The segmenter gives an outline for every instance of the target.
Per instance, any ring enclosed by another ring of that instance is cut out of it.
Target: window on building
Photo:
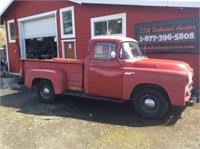
[[[75,38],[75,28],[74,13],[74,7],[72,6],[73,7],[69,7],[61,9],[60,10],[61,26],[61,34],[62,38]]]
[[[16,33],[14,20],[9,20],[7,25],[8,27],[8,34],[9,42],[11,43],[16,41]]]
[[[102,21],[104,22],[96,22],[94,23],[95,31],[95,35],[106,35],[107,33],[107,21]]]
[[[111,58],[111,54],[113,51],[116,52],[116,44],[114,43],[97,43],[95,44],[94,59],[105,60],[109,60]]]
[[[38,37],[40,38],[35,38],[27,39],[25,40],[26,46],[26,58],[29,59],[50,59],[56,57],[57,57],[57,41],[56,37]]]
[[[92,37],[96,36],[105,35],[111,35],[126,36],[126,14],[124,13],[120,14],[118,14],[106,16],[94,18],[91,19],[91,29]]]

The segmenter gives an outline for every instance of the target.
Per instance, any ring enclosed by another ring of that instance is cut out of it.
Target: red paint
[[[83,71],[82,73],[83,65],[83,61],[81,60],[54,59],[52,60],[45,60],[47,61],[39,60],[21,60],[21,73],[25,78],[25,84],[29,89],[32,85],[32,82],[35,78],[37,75],[37,78],[46,78],[52,81],[55,86],[55,90],[57,94],[59,94],[68,88],[72,86],[74,86],[82,88],[83,86],[82,82],[83,80]],[[63,87],[58,87],[61,86]]]
[[[166,55],[156,54],[152,55],[148,54],[150,55],[146,55],[151,58],[165,59],[174,60],[183,61],[187,63],[192,67],[194,72],[193,83],[194,88],[199,88],[200,80],[199,82],[200,75],[199,77],[200,73],[200,55],[198,54],[164,54]]]
[[[128,6],[104,5],[100,5],[84,4],[80,5],[72,3],[65,0],[63,1],[14,1],[13,3],[3,15],[2,18],[6,21],[11,19],[15,19],[16,24],[17,23],[17,19],[39,14],[55,10],[57,11],[56,15],[57,19],[58,47],[60,58],[62,55],[62,47],[61,40],[67,40],[65,39],[61,39],[60,26],[60,22],[59,9],[67,7],[74,6],[75,16],[76,39],[77,59],[85,59],[87,51],[87,42],[91,36],[90,19],[94,17],[98,17],[102,16],[111,15],[119,13],[126,13],[127,17],[127,37],[134,37],[134,25],[140,23],[160,21],[166,20],[179,19],[184,18],[199,17],[199,8],[185,8],[181,9],[179,8],[157,7],[150,7]],[[160,58],[165,57],[163,58],[179,60],[187,62],[191,65],[194,70],[195,74],[194,79],[195,87],[199,87],[199,61],[199,54],[192,55],[188,54],[184,56],[177,54],[173,54],[169,56],[163,55],[151,55],[151,57]],[[11,72],[19,72],[20,47],[18,47],[19,43],[7,43],[8,48],[10,65]],[[140,31],[143,32],[148,32],[148,29]],[[17,53],[13,54],[13,50],[17,50]],[[17,29],[17,35],[19,35],[18,28]]]

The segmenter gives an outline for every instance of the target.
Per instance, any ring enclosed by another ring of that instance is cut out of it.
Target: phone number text
[[[172,34],[156,35],[150,35],[140,36],[139,39],[140,42],[155,42],[170,41],[175,41],[190,40],[195,39],[195,33],[193,32],[189,32],[191,33],[180,33]]]

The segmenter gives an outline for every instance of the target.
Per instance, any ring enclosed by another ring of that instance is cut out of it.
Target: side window
[[[74,12],[74,8],[72,5],[71,7],[67,7],[67,8],[60,9],[60,17],[61,23],[60,21],[61,27],[61,37],[64,38],[75,38],[75,21]]]
[[[91,37],[99,36],[104,35],[109,35],[122,36],[126,36],[126,13],[118,13],[120,14],[115,14],[111,15],[103,16],[92,18],[91,19]]]
[[[9,42],[11,43],[17,41],[15,40],[16,36],[15,38],[16,33],[15,28],[15,24],[14,20],[9,20],[8,23],[8,32]]]
[[[97,43],[95,44],[94,55],[94,59],[99,60],[97,59],[104,60],[109,60],[111,57],[111,53],[112,51],[116,52],[116,44],[114,43]]]

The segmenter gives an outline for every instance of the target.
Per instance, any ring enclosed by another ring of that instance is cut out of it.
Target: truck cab
[[[47,61],[31,60],[22,60],[22,74],[25,78],[25,86],[30,88],[33,84],[38,86],[38,95],[41,101],[46,102],[50,102],[54,100],[56,95],[63,93],[88,98],[115,101],[126,101],[131,100],[133,104],[135,111],[140,115],[147,118],[161,118],[166,114],[169,105],[178,106],[184,106],[189,103],[191,106],[198,100],[191,98],[193,69],[186,63],[180,61],[176,61],[159,59],[151,59],[144,56],[139,47],[137,41],[131,38],[125,37],[102,36],[100,37],[91,39],[88,43],[88,52],[85,60],[55,59]]]

